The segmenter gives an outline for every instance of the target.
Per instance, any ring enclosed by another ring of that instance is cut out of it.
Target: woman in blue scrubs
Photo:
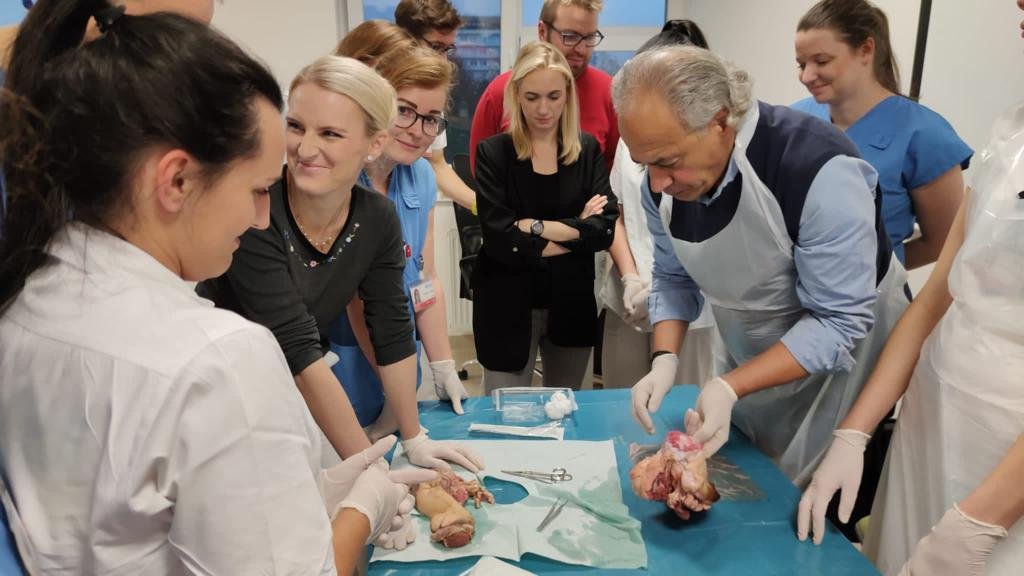
[[[890,42],[887,16],[878,7],[865,0],[823,0],[807,11],[798,24],[795,45],[800,80],[813,96],[793,104],[794,108],[818,116],[844,130],[866,160],[878,171],[883,195],[882,209],[886,227],[895,252],[908,270],[935,262],[963,197],[962,170],[968,167],[973,152],[959,137],[947,121],[932,110],[900,95],[898,70]],[[920,226],[921,235],[911,240],[915,222]]]
[[[416,331],[417,359],[421,350],[427,353],[438,398],[451,401],[455,413],[462,414],[461,400],[468,396],[458,377],[448,336],[443,287],[434,272],[433,210],[437,197],[437,184],[433,170],[422,154],[447,127],[445,114],[450,87],[454,80],[454,69],[450,63],[427,49],[413,45],[408,47],[399,47],[380,57],[375,64],[376,69],[397,90],[398,114],[389,132],[389,140],[383,155],[366,165],[359,179],[360,185],[385,195],[394,203],[402,229],[406,260],[404,280]],[[397,422],[386,405],[364,316],[362,302],[357,298],[347,307],[347,314],[333,324],[330,331],[331,348],[341,359],[333,368],[343,384],[360,420],[373,438],[389,434],[395,430]]]

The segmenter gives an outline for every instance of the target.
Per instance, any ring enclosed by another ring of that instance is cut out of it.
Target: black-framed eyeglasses
[[[421,114],[409,106],[398,105],[398,113],[395,120],[395,126],[402,128],[411,128],[418,120],[422,120],[422,129],[424,133],[429,136],[437,136],[443,133],[447,127],[448,119],[441,115],[427,115]]]
[[[457,44],[447,44],[440,42],[429,42],[428,45],[431,49],[440,55],[450,59],[454,56],[457,48]]]
[[[562,43],[568,47],[573,47],[583,41],[587,47],[595,47],[603,41],[604,35],[598,30],[588,35],[584,36],[576,32],[559,30],[551,22],[545,22],[546,26],[561,36]]]

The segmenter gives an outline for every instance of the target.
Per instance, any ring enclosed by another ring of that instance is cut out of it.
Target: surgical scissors
[[[564,468],[554,468],[551,473],[527,470],[501,470],[502,473],[525,478],[549,484],[555,484],[559,482],[564,482],[571,481],[574,477]]]

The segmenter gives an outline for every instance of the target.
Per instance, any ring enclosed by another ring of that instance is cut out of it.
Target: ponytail
[[[46,259],[46,248],[52,238],[67,220],[69,204],[61,189],[51,181],[45,146],[46,116],[33,104],[32,95],[40,93],[47,64],[81,43],[92,14],[110,6],[105,0],[40,0],[26,15],[10,51],[10,64],[0,98],[0,150],[8,199],[0,242],[0,313],[20,291],[28,275],[43,265]]]
[[[46,263],[47,246],[70,217],[99,228],[132,209],[131,188],[140,155],[158,146],[182,149],[198,160],[207,184],[222,175],[231,162],[257,154],[261,143],[255,99],[261,97],[280,110],[283,106],[280,88],[266,67],[252,59],[226,37],[189,18],[168,12],[137,16],[120,15],[106,0],[40,0],[27,15],[13,46],[7,82],[0,105],[0,149],[9,197],[3,237],[0,241],[0,314],[23,287],[28,276]],[[98,39],[82,44],[88,22],[96,16],[103,32]]]

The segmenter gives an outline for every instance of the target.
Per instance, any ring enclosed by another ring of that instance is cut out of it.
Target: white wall
[[[970,3],[959,0],[933,0],[932,15],[922,83],[922,103],[939,111],[950,121],[964,140],[978,153],[987,142],[990,129],[996,117],[1013,104],[1024,99],[1024,41],[1020,36],[1019,23],[1024,16],[1013,0],[976,0]]]
[[[341,36],[338,31],[339,19],[336,0],[235,0],[229,2],[217,3],[213,25],[265,62],[270,67],[281,86],[286,89],[297,72],[304,66],[320,56],[332,52]]]

